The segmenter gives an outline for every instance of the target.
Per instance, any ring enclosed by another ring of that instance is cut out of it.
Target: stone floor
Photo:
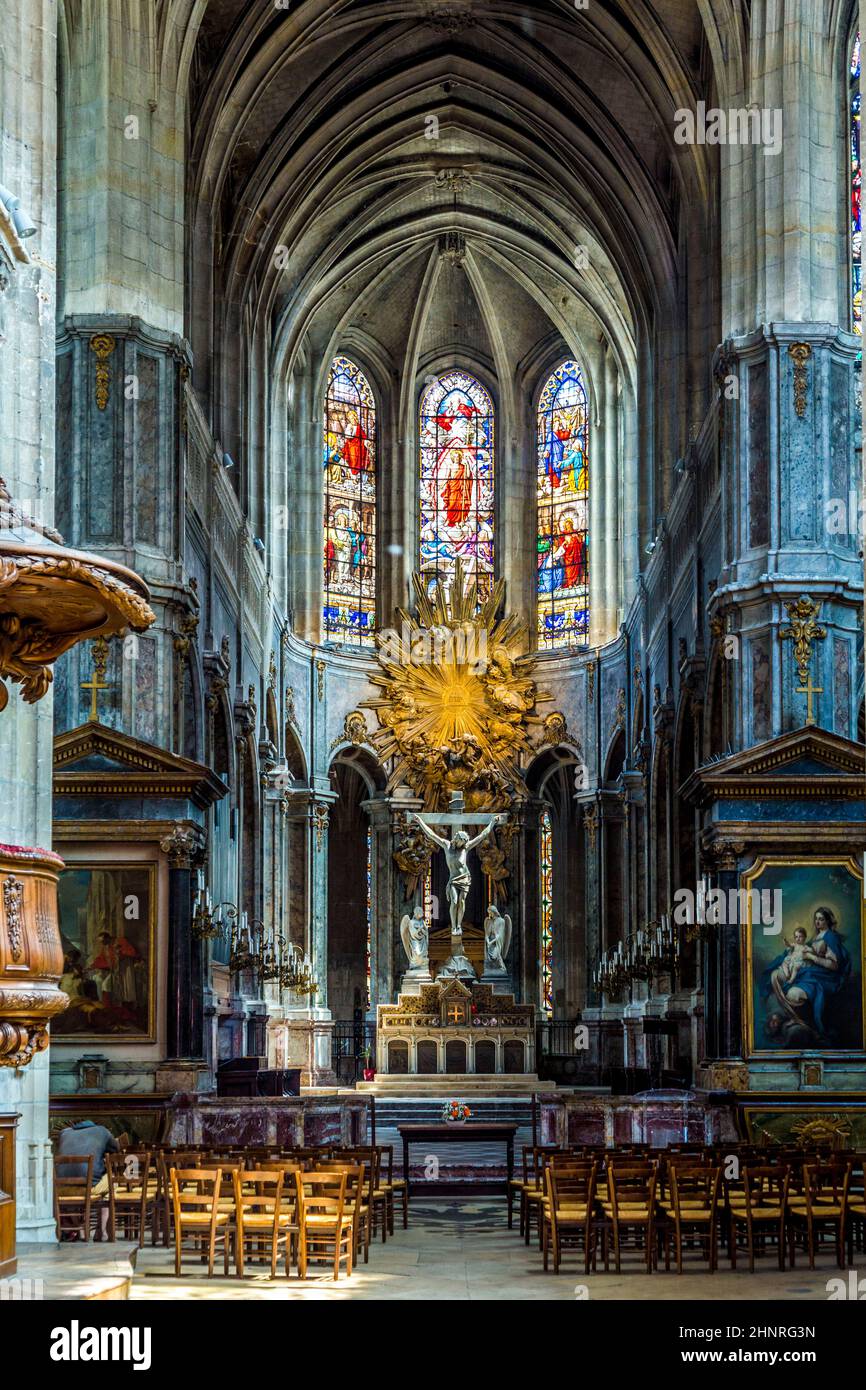
[[[526,1247],[516,1229],[508,1231],[502,1201],[462,1198],[413,1200],[408,1231],[397,1228],[394,1238],[372,1250],[369,1264],[336,1284],[323,1267],[302,1283],[294,1276],[271,1281],[266,1273],[248,1272],[242,1280],[217,1274],[211,1279],[189,1260],[180,1279],[173,1277],[173,1252],[146,1246],[139,1255],[130,1297],[134,1300],[197,1299],[256,1299],[489,1300],[689,1300],[827,1300],[827,1279],[840,1276],[833,1261],[823,1257],[816,1272],[804,1268],[780,1273],[771,1254],[752,1276],[746,1271],[730,1272],[726,1260],[718,1273],[646,1274],[639,1272],[639,1257],[632,1251],[621,1273],[583,1275],[582,1258],[570,1251],[560,1275],[544,1274],[537,1246]]]
[[[18,1270],[11,1280],[0,1282],[0,1297],[46,1300],[126,1299],[129,1295],[137,1249],[136,1244],[124,1242],[107,1243],[90,1241],[58,1244],[18,1244]]]

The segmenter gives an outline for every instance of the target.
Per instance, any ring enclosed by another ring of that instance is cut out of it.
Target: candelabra
[[[212,940],[230,935],[232,923],[237,919],[238,913],[237,909],[232,903],[224,902],[213,905],[209,891],[200,880],[194,906],[191,928],[193,937],[198,940]]]
[[[209,941],[221,938],[228,941],[230,973],[236,977],[246,972],[253,973],[260,991],[268,982],[277,982],[281,989],[290,989],[299,994],[313,996],[319,990],[307,952],[286,941],[284,935],[257,918],[251,919],[233,903],[225,901],[214,905],[200,873],[192,920],[192,933],[195,939]]]
[[[601,993],[611,995],[638,981],[646,981],[663,971],[675,969],[680,959],[675,931],[668,915],[664,914],[659,921],[653,922],[631,934],[625,942],[619,941],[601,956],[593,976],[595,987]]]

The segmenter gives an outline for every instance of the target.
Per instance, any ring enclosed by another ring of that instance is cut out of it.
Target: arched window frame
[[[329,366],[323,404],[322,442],[323,450],[323,572],[322,638],[325,643],[367,647],[373,646],[376,623],[377,573],[377,483],[378,407],[370,376],[353,358],[337,353]],[[352,412],[356,416],[355,433],[350,435]]]
[[[585,646],[589,642],[590,622],[589,578],[590,533],[589,528],[591,439],[590,434],[590,400],[584,372],[578,360],[566,357],[546,377],[536,404],[536,638],[539,651]],[[564,401],[560,398],[571,384],[576,399]],[[576,440],[579,448],[566,451],[564,443]],[[569,433],[562,437],[567,424]],[[564,529],[568,521],[572,529]]]
[[[418,515],[418,570],[431,589],[437,579],[449,588],[457,556],[461,557],[465,576],[479,585],[479,600],[483,600],[492,588],[495,576],[496,432],[496,408],[492,394],[476,374],[457,366],[441,371],[420,395],[418,414],[419,432],[418,467],[419,492]],[[461,414],[466,423],[460,426],[459,440],[466,439],[454,467],[463,467],[463,453],[472,453],[470,491],[460,490],[458,478],[447,502],[444,489],[439,490],[440,468],[449,464],[444,457]],[[467,509],[464,521],[449,526],[448,501],[452,501],[455,516],[460,505]],[[462,524],[466,537],[455,545],[455,537]],[[435,505],[431,505],[432,487],[437,487]],[[468,417],[461,407],[472,412]]]

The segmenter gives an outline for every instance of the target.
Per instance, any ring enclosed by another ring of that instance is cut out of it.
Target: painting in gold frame
[[[71,864],[61,872],[58,888],[58,912],[64,955],[64,971],[60,987],[70,996],[70,1004],[51,1029],[55,1041],[82,1041],[148,1043],[155,1041],[155,932],[157,883],[155,863],[118,863]]]
[[[803,856],[788,859],[761,857],[743,877],[742,886],[746,891],[746,912],[742,930],[743,999],[747,1055],[863,1053],[864,1049],[866,917],[861,866],[854,858],[817,860]],[[781,931],[766,931],[767,921],[752,922],[756,904],[771,903],[775,892],[781,893]]]

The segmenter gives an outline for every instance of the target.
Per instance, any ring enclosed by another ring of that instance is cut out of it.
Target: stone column
[[[391,821],[391,802],[383,796],[362,802],[362,808],[369,816],[372,838],[371,931],[370,992],[369,1020],[375,1021],[377,1004],[390,1003],[396,998],[397,983],[394,956],[393,882],[395,871],[392,850]]]
[[[306,932],[303,941],[293,932],[292,940],[308,953],[319,989],[314,997],[302,996],[290,990],[284,993],[284,1016],[286,1032],[285,1066],[302,1068],[302,1085],[309,1086],[332,1084],[336,1079],[331,1068],[331,1035],[333,1027],[327,1001],[328,945],[328,818],[330,807],[336,798],[331,794],[305,792],[289,794],[290,818],[297,826],[302,819],[307,850],[305,909]]]
[[[191,928],[194,891],[194,866],[202,862],[205,836],[198,826],[178,824],[172,834],[161,841],[160,847],[169,859],[169,923],[166,1026],[166,1061],[156,1072],[155,1083],[158,1090],[191,1091],[199,1089],[208,1073],[204,1032],[204,944],[193,937]]]
[[[848,242],[847,102],[843,97],[845,52],[838,47],[839,28],[823,7],[791,3],[761,7],[744,52],[730,29],[724,35],[726,61],[717,67],[719,107],[754,108],[770,121],[763,140],[720,145],[722,344],[717,354],[716,379],[720,389],[725,566],[713,597],[711,617],[720,618],[739,644],[727,666],[735,702],[732,750],[761,742],[808,723],[808,707],[790,645],[780,634],[789,623],[787,604],[806,595],[817,607],[815,621],[827,634],[816,642],[810,662],[814,723],[848,737],[856,737],[857,631],[862,603],[862,564],[857,516],[862,490],[858,443],[862,431],[854,363],[863,341],[852,333],[849,275],[840,271],[840,253]]]
[[[52,0],[8,0],[4,7],[2,77],[0,84],[0,182],[21,200],[22,210],[36,228],[36,235],[22,240],[4,224],[0,230],[0,388],[4,425],[0,433],[0,473],[18,503],[44,523],[53,523],[55,398],[54,363],[56,229],[56,101],[57,7]],[[24,705],[16,686],[0,719],[0,841],[13,844],[51,848],[52,786],[52,699],[50,693],[36,705]],[[18,1114],[16,1178],[16,1228],[18,1242],[53,1241],[51,1150],[48,1138],[49,1048],[23,1067],[0,1067],[0,1113]]]
[[[520,803],[512,813],[517,822],[517,832],[512,843],[511,876],[509,883],[509,901],[513,924],[513,936],[509,960],[506,961],[514,986],[516,1002],[532,1004],[538,1009],[540,1002],[540,964],[541,960],[539,858],[539,822],[544,803],[536,798]]]

